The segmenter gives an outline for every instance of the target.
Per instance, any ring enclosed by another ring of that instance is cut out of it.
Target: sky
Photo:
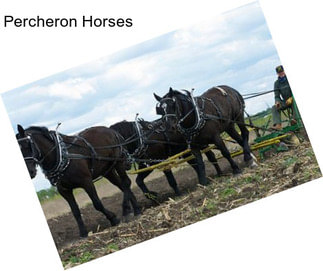
[[[165,94],[171,86],[175,89],[188,89],[195,88],[195,95],[200,95],[208,89],[217,85],[228,85],[236,89],[242,94],[271,90],[276,79],[275,67],[281,64],[259,3],[255,2],[238,8],[195,25],[174,31],[123,50],[112,55],[103,57],[94,61],[59,73],[24,86],[9,91],[1,94],[13,127],[16,132],[17,123],[27,127],[32,125],[45,126],[55,130],[57,123],[62,123],[58,131],[64,134],[72,134],[92,126],[101,125],[108,126],[123,120],[133,121],[137,112],[142,119],[151,120],[156,119],[155,109],[156,101],[153,96],[154,92],[161,96]],[[246,100],[246,110],[250,115],[266,109],[274,103],[273,93],[255,98]],[[39,171],[34,182],[36,190],[49,188],[50,184]]]

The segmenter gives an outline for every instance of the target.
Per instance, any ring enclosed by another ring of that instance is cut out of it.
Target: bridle
[[[172,113],[168,113],[167,110],[167,101],[171,101],[172,102],[176,105],[176,99],[175,97],[171,98],[170,97],[166,97],[164,98],[156,104],[156,111],[157,115],[161,115],[162,116],[162,120],[166,120],[167,123],[169,117],[173,117],[177,119],[175,120],[178,120],[178,116],[177,112]]]
[[[26,141],[30,144],[31,150],[31,156],[24,157],[24,161],[33,161],[41,167],[45,175],[50,181],[52,185],[56,185],[58,180],[62,175],[65,170],[68,166],[70,162],[70,160],[67,154],[67,150],[65,145],[61,137],[57,131],[50,131],[49,133],[50,139],[54,142],[54,146],[50,148],[46,154],[42,155],[39,147],[33,138],[31,134],[26,134],[26,136],[18,139],[18,142]],[[44,167],[43,163],[46,157],[47,157],[54,151],[56,151],[56,160],[53,166],[48,169]]]
[[[31,156],[28,156],[24,157],[24,159],[25,161],[32,160],[38,164],[42,164],[41,163],[43,160],[41,152],[38,146],[34,141],[31,135],[28,134],[27,136],[17,139],[18,143],[21,142],[26,141],[30,144],[31,152]]]
[[[156,106],[156,110],[157,114],[162,115],[162,120],[167,121],[169,117],[175,118],[176,122],[176,127],[179,132],[184,135],[188,144],[192,141],[193,137],[197,135],[204,125],[206,120],[203,116],[203,113],[199,107],[196,100],[193,96],[192,93],[194,89],[192,89],[192,92],[185,90],[186,94],[181,95],[178,97],[173,96],[172,98],[168,97],[162,98]],[[186,113],[180,112],[179,105],[179,101],[177,100],[181,100],[184,102],[192,105],[192,109]],[[193,126],[188,128],[183,127],[182,123],[193,113],[195,114],[195,121]],[[167,101],[171,100],[175,105],[175,113],[167,113]]]

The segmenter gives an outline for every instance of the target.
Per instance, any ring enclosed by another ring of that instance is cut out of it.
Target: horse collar
[[[67,148],[65,144],[62,139],[61,135],[59,134],[55,131],[51,131],[50,134],[54,142],[56,151],[56,161],[55,165],[51,168],[47,170],[47,169],[42,168],[44,174],[53,186],[56,186],[60,178],[64,175],[64,171],[66,170],[69,165],[70,161],[68,154]]]
[[[141,157],[146,151],[148,147],[148,146],[145,142],[146,140],[145,135],[142,130],[143,128],[136,116],[136,118],[134,123],[134,127],[138,136],[139,143],[138,146],[133,153],[133,154],[130,155],[133,157]]]
[[[187,143],[190,144],[195,136],[197,136],[206,123],[203,112],[199,107],[197,103],[197,98],[193,97],[189,92],[188,101],[192,104],[193,108],[189,112],[178,121],[177,126],[178,131],[182,134],[183,134],[186,139]],[[190,113],[194,112],[196,118],[195,122],[193,126],[189,128],[184,128],[181,124],[187,117]]]

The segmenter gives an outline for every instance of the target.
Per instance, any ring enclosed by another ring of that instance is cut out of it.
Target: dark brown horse
[[[176,91],[171,88],[167,94],[161,98],[157,94],[153,94],[159,103],[157,107],[157,113],[162,115],[168,129],[172,129],[183,135],[192,148],[192,152],[196,157],[199,170],[199,179],[201,184],[206,184],[205,169],[201,156],[199,145],[215,144],[222,154],[229,162],[233,170],[234,175],[240,173],[240,169],[231,156],[221,137],[221,133],[225,131],[243,148],[244,156],[244,161],[248,164],[255,165],[250,150],[248,140],[249,136],[249,132],[244,123],[244,112],[245,104],[243,99],[239,92],[228,86],[220,86],[216,87],[212,87],[200,96],[194,98],[190,92],[186,91],[182,92]],[[241,132],[241,136],[235,129],[235,124],[237,124]]]
[[[126,142],[130,142],[126,147],[130,155],[132,155],[136,158],[156,160],[163,160],[171,156],[181,152],[188,148],[184,137],[178,133],[170,132],[165,129],[162,121],[158,120],[151,122],[140,120],[137,128],[135,122],[122,121],[111,126],[110,127],[122,135]],[[136,182],[147,198],[156,199],[157,193],[148,189],[143,180],[154,170],[149,170],[138,174],[136,178]],[[163,170],[169,184],[177,195],[181,195],[175,179],[171,170]],[[217,172],[217,176],[221,176],[222,172],[212,151],[209,151],[205,153],[208,159],[214,166]],[[145,168],[149,165],[157,164],[155,162],[147,162],[149,163],[139,162],[139,169]],[[197,164],[195,159],[188,161],[188,163],[198,172]],[[142,131],[138,131],[139,128]]]
[[[73,194],[73,189],[80,187],[84,189],[92,200],[94,207],[105,215],[112,225],[117,225],[119,221],[115,214],[105,208],[102,203],[97,194],[93,181],[102,176],[107,178],[123,192],[124,196],[122,205],[123,209],[123,216],[128,216],[131,211],[130,202],[133,207],[134,215],[140,214],[140,208],[138,207],[136,199],[130,188],[131,182],[125,171],[126,164],[122,146],[122,139],[114,130],[104,127],[93,127],[85,130],[74,136],[67,136],[54,131],[50,131],[45,127],[30,127],[25,129],[18,124],[18,132],[16,136],[26,163],[31,178],[35,177],[37,164],[41,167],[46,177],[50,180],[51,184],[57,186],[58,191],[68,203],[77,222],[80,232],[80,236],[85,237],[88,233],[82,219],[80,211]]]

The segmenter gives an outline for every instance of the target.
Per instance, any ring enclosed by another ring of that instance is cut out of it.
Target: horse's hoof
[[[141,213],[137,214],[134,214],[133,220],[135,220],[141,217]]]
[[[222,177],[224,175],[223,172],[219,172],[215,175],[218,177]]]
[[[258,167],[258,166],[257,162],[253,159],[249,159],[251,160],[245,161],[246,166],[250,168],[254,168]]]
[[[80,238],[87,238],[88,236],[88,232],[81,232],[80,234]]]
[[[134,216],[139,217],[142,213],[141,209],[139,208],[137,209],[135,209],[134,212]]]
[[[120,220],[116,217],[110,220],[111,226],[115,226],[119,224],[120,222]]]
[[[181,196],[183,194],[177,189],[173,192],[175,192],[176,196]]]
[[[202,179],[204,180],[199,180],[198,187],[199,185],[202,189],[203,188],[210,184],[211,182],[206,179]]]
[[[233,170],[233,174],[235,177],[241,175],[242,174],[242,170],[238,168],[238,169]]]
[[[156,192],[152,191],[151,191],[147,193],[144,193],[145,197],[150,200],[156,201],[158,196],[158,194]]]
[[[134,220],[134,215],[132,213],[128,213],[130,214],[125,215],[122,217],[122,221],[123,223],[127,223],[133,220]]]
[[[248,167],[253,168],[257,168],[258,167],[258,163],[257,162],[253,160],[252,164]]]

